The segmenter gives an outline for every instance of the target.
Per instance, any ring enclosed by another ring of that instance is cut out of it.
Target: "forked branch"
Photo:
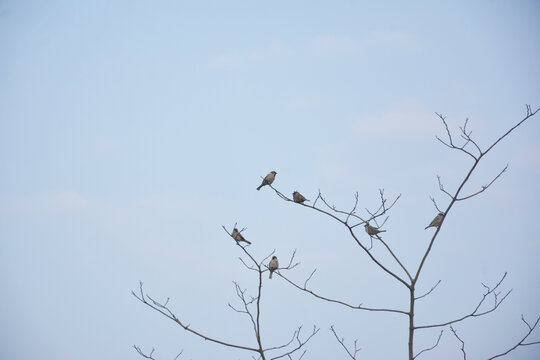
[[[504,356],[508,354],[516,349],[521,346],[525,346],[536,345],[540,344],[540,340],[537,341],[527,342],[526,341],[536,328],[540,321],[540,317],[537,318],[535,322],[531,325],[526,321],[522,314],[521,319],[528,329],[525,334],[517,343],[507,350],[503,352],[493,356],[486,360],[490,360]]]
[[[153,357],[153,354],[155,350],[153,347],[151,351],[149,354],[144,353],[141,349],[141,348],[135,345],[133,345],[133,347],[138,353],[138,354],[144,358],[153,360],[157,360]],[[173,359],[173,360],[177,360],[183,352],[183,350],[181,350],[179,354],[176,355]]]
[[[426,348],[417,353],[413,358],[414,359],[415,359],[423,353],[427,352],[432,350],[438,346],[444,330],[441,330],[435,344],[432,346],[428,348]]]
[[[382,308],[376,308],[366,307],[361,303],[358,305],[353,305],[343,301],[330,298],[319,294],[307,288],[307,284],[314,274],[316,270],[316,268],[306,280],[302,286],[291,280],[282,274],[279,274],[280,277],[296,288],[313,296],[321,300],[329,302],[338,304],[352,309],[369,311],[376,312],[384,312],[399,313],[404,315],[408,315],[408,312],[402,310]]]
[[[345,339],[342,337],[340,338],[335,330],[333,324],[330,328],[336,339],[346,352],[351,359],[355,360],[357,359],[357,355],[361,350],[362,349],[357,346],[357,339],[355,339],[353,345],[354,345],[354,349],[353,350],[349,350],[345,343]]]
[[[505,273],[496,285],[492,288],[489,287],[482,283],[482,285],[486,290],[481,299],[476,306],[472,312],[459,318],[442,323],[429,325],[415,326],[415,329],[422,329],[440,327],[446,326],[457,323],[469,318],[475,317],[479,317],[490,313],[496,310],[511,292],[512,290],[507,291],[501,298],[500,295],[502,293],[497,291],[499,287],[506,277],[507,273]],[[492,297],[493,303],[491,307],[486,310],[479,310],[489,297]]]

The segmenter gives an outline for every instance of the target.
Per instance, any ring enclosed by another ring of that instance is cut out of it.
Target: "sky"
[[[170,298],[171,309],[194,328],[216,338],[253,346],[255,341],[248,318],[230,310],[227,303],[238,305],[233,280],[255,295],[257,278],[238,261],[242,253],[223,230],[238,223],[258,260],[274,251],[283,265],[295,250],[300,265],[286,275],[302,283],[316,267],[311,287],[322,294],[365,306],[407,308],[408,292],[373,264],[340,224],[318,213],[278,198],[268,187],[255,190],[269,170],[278,171],[274,186],[289,196],[295,189],[313,201],[320,190],[329,202],[344,210],[351,209],[358,191],[360,216],[377,207],[381,187],[390,200],[401,194],[385,225],[385,239],[408,268],[416,268],[434,230],[423,230],[436,213],[430,195],[445,209],[449,199],[438,190],[437,174],[450,192],[456,189],[471,165],[471,159],[440,144],[434,137],[446,135],[437,113],[444,114],[453,132],[468,118],[473,137],[485,148],[526,115],[526,104],[540,108],[539,1],[302,1],[18,1],[0,0],[0,358],[13,360],[138,359],[134,344],[162,359],[172,359],[182,349],[181,359],[250,359],[250,354],[203,341],[137,301],[131,294],[143,280],[146,291],[158,299]],[[470,319],[455,325],[471,359],[483,359],[510,348],[526,331],[520,315],[533,322],[540,314],[539,262],[540,240],[535,227],[540,197],[540,117],[537,113],[483,158],[464,192],[478,191],[508,163],[508,170],[488,190],[473,199],[458,203],[448,216],[416,287],[427,292],[439,279],[439,288],[416,304],[417,323],[443,322],[470,312],[482,297],[484,284],[492,286],[507,272],[501,291],[513,290],[498,310],[482,318]],[[264,281],[261,318],[264,344],[272,345],[287,341],[298,325],[306,331],[316,325],[322,330],[307,344],[305,359],[348,358],[329,330],[332,324],[349,345],[357,338],[361,359],[405,359],[407,351],[407,320],[397,315],[363,312],[316,300],[277,277]],[[417,359],[461,359],[460,344],[446,327],[438,347]],[[540,345],[518,349],[506,358],[521,360],[539,359]],[[439,330],[418,332],[416,351],[434,344]],[[540,340],[538,329],[530,340]]]

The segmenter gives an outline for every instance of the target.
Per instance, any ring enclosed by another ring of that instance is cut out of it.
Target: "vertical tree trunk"
[[[408,352],[409,356],[408,358],[409,360],[413,360],[414,356],[414,315],[415,295],[414,297],[415,291],[415,286],[414,281],[411,285],[410,290],[410,300],[409,323],[409,329]]]

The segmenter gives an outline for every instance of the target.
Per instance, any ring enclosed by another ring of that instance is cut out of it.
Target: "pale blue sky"
[[[441,175],[448,189],[455,189],[471,161],[442,147],[434,138],[445,133],[434,112],[445,114],[454,130],[468,117],[472,131],[482,145],[490,143],[525,115],[525,104],[540,107],[540,3],[536,1],[420,1],[416,2],[318,1],[227,2],[207,1],[5,1],[0,4],[0,359],[138,359],[131,345],[156,348],[159,359],[170,359],[182,348],[186,359],[248,359],[250,354],[227,350],[190,335],[136,301],[129,292],[142,280],[150,294],[171,299],[172,307],[195,328],[226,340],[254,344],[250,323],[226,307],[236,301],[232,279],[252,289],[255,279],[238,262],[239,251],[220,227],[240,222],[256,256],[264,257],[275,248],[282,262],[295,248],[302,265],[290,276],[301,280],[317,266],[314,288],[352,302],[375,306],[406,306],[408,294],[371,264],[337,223],[277,198],[266,188],[256,191],[261,175],[277,170],[276,187],[287,193],[297,190],[312,199],[320,188],[332,204],[348,209],[357,190],[361,208],[377,206],[378,188],[385,188],[388,196],[403,195],[386,226],[386,238],[409,267],[415,267],[432,231],[422,230],[436,213],[428,196],[448,204],[437,188],[436,174]],[[478,189],[509,162],[508,172],[483,195],[455,207],[429,260],[419,286],[427,290],[439,279],[444,280],[435,293],[418,305],[418,322],[446,320],[472,310],[482,293],[481,282],[492,284],[507,270],[509,274],[504,288],[514,291],[497,313],[456,326],[467,343],[470,358],[482,358],[505,349],[524,332],[521,313],[531,320],[540,315],[538,209],[540,174],[540,116],[534,117],[491,152],[472,179],[469,190]],[[394,359],[406,357],[406,320],[389,315],[356,312],[313,300],[277,279],[265,283],[263,330],[269,344],[287,339],[298,324],[321,326],[321,331],[309,346],[305,359],[347,358],[328,330],[331,324],[348,340],[358,338],[362,359]],[[422,358],[459,359],[459,343],[446,331],[437,350]],[[538,360],[539,347],[515,351],[511,359]],[[438,331],[425,332],[418,338],[418,349],[435,341]]]

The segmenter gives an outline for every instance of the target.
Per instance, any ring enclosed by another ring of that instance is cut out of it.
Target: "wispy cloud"
[[[288,104],[291,108],[296,109],[310,109],[318,105],[323,101],[322,97],[318,94],[308,93],[298,94],[293,96],[289,99]]]
[[[287,59],[291,56],[292,52],[288,47],[280,44],[272,44],[254,49],[251,49],[228,52],[216,55],[209,62],[209,66],[218,68],[227,67],[245,67],[269,64],[283,61]]]
[[[97,152],[101,153],[108,154],[116,152],[120,149],[120,145],[117,141],[110,137],[105,135],[98,135],[94,140],[94,148]]]
[[[88,205],[88,199],[78,192],[70,189],[65,189],[47,195],[43,197],[41,202],[44,208],[50,210],[58,210],[62,211],[71,210],[78,210],[86,208]]]
[[[329,35],[327,34],[319,35],[310,40],[308,44],[308,48],[314,55],[324,59],[331,60],[363,56],[377,50],[381,49],[397,51],[403,53],[415,51],[419,49],[420,45],[418,41],[412,34],[401,31],[371,31],[360,37],[355,38],[342,36]]]
[[[362,45],[361,41],[356,40],[348,37],[341,37],[330,35],[318,35],[309,42],[308,47],[309,50],[319,57],[330,60],[353,56],[361,53]]]
[[[360,133],[367,133],[377,135],[418,135],[434,134],[440,129],[440,125],[434,112],[430,111],[421,103],[415,100],[407,100],[393,105],[384,111],[374,114],[362,117],[356,121],[355,130]]]
[[[14,214],[29,213],[47,213],[70,212],[83,210],[88,208],[90,202],[88,198],[77,191],[70,189],[63,189],[56,191],[32,196],[20,197],[11,197],[2,199],[2,210],[8,213]]]

